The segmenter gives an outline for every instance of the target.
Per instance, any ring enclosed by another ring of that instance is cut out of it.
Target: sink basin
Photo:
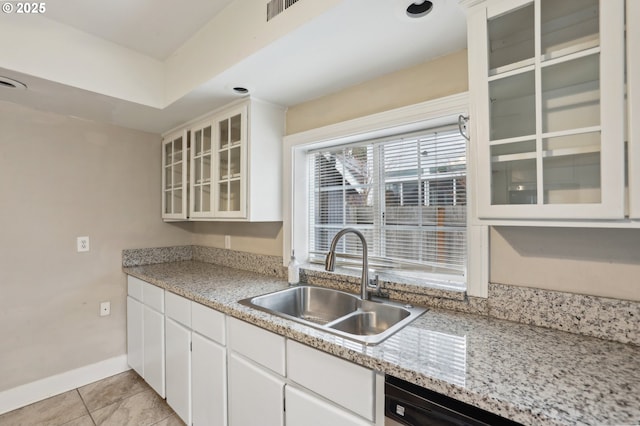
[[[304,286],[299,286],[252,298],[245,304],[288,317],[318,324],[326,324],[355,311],[358,307],[359,298],[352,294],[320,287]]]
[[[384,332],[396,324],[400,323],[411,315],[411,312],[406,308],[368,301],[362,301],[360,309],[340,320],[331,324],[330,328],[355,335],[376,335]]]
[[[423,313],[426,309],[384,301],[363,300],[358,296],[337,290],[320,287],[308,286],[298,286],[271,293],[238,301],[244,305],[305,324],[367,345],[375,345],[389,337]]]

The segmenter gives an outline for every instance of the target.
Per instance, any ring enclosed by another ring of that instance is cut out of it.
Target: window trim
[[[283,141],[283,265],[288,264],[293,248],[298,259],[307,259],[307,235],[308,187],[305,183],[307,174],[306,152],[312,149],[390,136],[396,134],[417,131],[452,123],[457,120],[459,114],[468,115],[468,92],[449,96],[338,123],[286,136]],[[467,203],[468,207],[467,222],[468,235],[467,242],[467,295],[487,298],[488,288],[488,227],[484,225],[473,225],[473,220],[476,216],[475,201],[475,170],[474,151],[469,144],[467,163],[468,182],[467,187]]]

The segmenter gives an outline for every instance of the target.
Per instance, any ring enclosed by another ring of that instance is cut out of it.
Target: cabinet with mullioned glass
[[[162,177],[162,186],[163,190],[162,199],[162,218],[166,220],[182,220],[187,219],[188,211],[188,183],[189,145],[189,133],[185,130],[181,130],[166,136],[163,140],[162,163],[163,172]]]
[[[474,5],[468,12],[469,70],[472,118],[475,122],[472,142],[477,152],[477,211],[480,219],[623,219],[625,214],[624,8],[624,0],[527,0],[489,1]]]
[[[191,146],[189,186],[189,220],[234,221],[282,221],[281,190],[282,139],[284,130],[284,108],[256,100],[248,99],[218,110],[199,121],[189,126]]]

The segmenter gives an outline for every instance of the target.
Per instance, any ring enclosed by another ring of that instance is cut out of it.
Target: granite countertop
[[[184,261],[124,268],[124,272],[237,318],[377,371],[395,376],[525,424],[611,425],[640,424],[640,347],[481,316],[432,308],[415,321],[379,345],[367,346],[291,321],[241,305],[238,300],[286,288],[288,284],[282,279],[197,261]]]

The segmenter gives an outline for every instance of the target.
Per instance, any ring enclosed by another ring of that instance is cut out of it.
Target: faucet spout
[[[335,260],[336,256],[335,252],[337,244],[342,236],[348,233],[352,233],[359,237],[362,245],[362,265],[361,288],[361,297],[364,301],[369,298],[369,286],[370,288],[368,273],[368,249],[366,240],[363,234],[355,228],[343,228],[334,237],[330,245],[329,251],[325,259],[325,271],[334,271],[335,267]],[[377,284],[374,288],[377,289]]]

